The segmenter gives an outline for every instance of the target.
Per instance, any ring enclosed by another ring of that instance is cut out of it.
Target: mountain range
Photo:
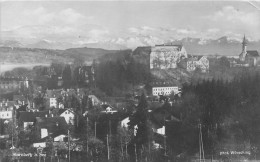
[[[204,55],[237,55],[241,52],[242,48],[241,41],[243,40],[232,39],[226,36],[217,39],[213,39],[191,38],[189,37],[177,40],[169,40],[163,41],[159,40],[155,37],[149,36],[141,36],[137,37],[130,37],[123,39],[124,38],[113,39],[105,41],[92,43],[83,43],[79,44],[67,42],[56,42],[45,40],[41,40],[34,43],[27,44],[19,42],[20,41],[10,40],[0,41],[0,47],[15,47],[28,48],[51,49],[56,49],[63,50],[71,48],[80,48],[84,47],[91,48],[100,48],[108,50],[115,50],[134,49],[139,46],[153,46],[156,44],[170,43],[175,44],[180,44],[184,45],[185,49],[189,54]],[[248,41],[248,50],[256,50],[260,51],[260,40],[258,41]]]

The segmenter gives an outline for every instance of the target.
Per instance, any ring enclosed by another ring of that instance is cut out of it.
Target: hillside
[[[146,47],[153,46],[157,44],[169,43],[178,44],[183,44],[188,53],[188,54],[205,55],[238,55],[241,51],[241,43],[242,39],[235,39],[231,37],[225,36],[216,39],[187,37],[180,39],[167,39],[158,41],[157,39],[148,35],[144,37],[142,36],[134,38],[116,39],[103,41],[99,41],[95,43],[85,43],[77,44],[76,42],[50,41],[44,39],[36,42],[32,42],[29,44],[25,42],[21,41],[21,42],[14,40],[0,40],[0,47],[11,47],[30,48],[34,48],[49,49],[56,50],[54,49],[64,50],[70,48],[75,49],[80,48],[84,49],[86,47],[95,49],[100,48],[108,50],[116,50],[135,49],[140,47]],[[248,40],[248,50],[260,50],[260,41],[254,40]]]
[[[92,62],[94,58],[95,59],[106,54],[110,54],[118,52],[115,50],[108,50],[92,48],[74,48],[63,50],[58,50],[30,48],[12,47],[14,48],[8,47],[0,47],[0,59],[2,64],[11,63],[20,63],[24,64],[31,63],[49,63],[55,61],[64,62],[66,63],[71,62],[76,58],[84,59],[87,62]]]

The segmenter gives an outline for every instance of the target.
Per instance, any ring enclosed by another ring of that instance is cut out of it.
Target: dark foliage
[[[198,140],[198,124],[201,123],[203,135],[204,147],[206,155],[219,155],[219,151],[223,151],[225,149],[241,150],[240,145],[245,145],[245,143],[251,143],[250,147],[260,147],[259,135],[260,126],[259,122],[260,108],[259,110],[260,103],[258,99],[260,96],[260,78],[258,74],[248,74],[238,78],[231,82],[225,82],[220,80],[204,81],[195,85],[184,85],[183,90],[182,102],[177,107],[174,111],[180,111],[178,112],[182,120],[182,124],[171,126],[169,132],[169,142],[175,150],[177,154],[180,153],[188,153],[193,154],[199,151]]]

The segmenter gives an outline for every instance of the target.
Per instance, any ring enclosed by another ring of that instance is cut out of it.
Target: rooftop
[[[68,126],[64,117],[36,117],[36,123],[38,127],[47,129],[49,134],[55,135],[66,134],[67,132]]]
[[[252,57],[259,57],[259,54],[257,50],[249,50],[248,52],[247,50],[247,55],[251,56]]]
[[[31,112],[22,111],[19,113],[19,120],[23,122],[35,122],[36,117],[44,117],[49,114],[48,111]]]

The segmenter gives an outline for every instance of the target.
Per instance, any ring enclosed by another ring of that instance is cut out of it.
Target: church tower
[[[245,34],[243,39],[242,46],[242,52],[239,56],[241,61],[245,61],[245,59],[247,52],[247,42],[245,36]]]

